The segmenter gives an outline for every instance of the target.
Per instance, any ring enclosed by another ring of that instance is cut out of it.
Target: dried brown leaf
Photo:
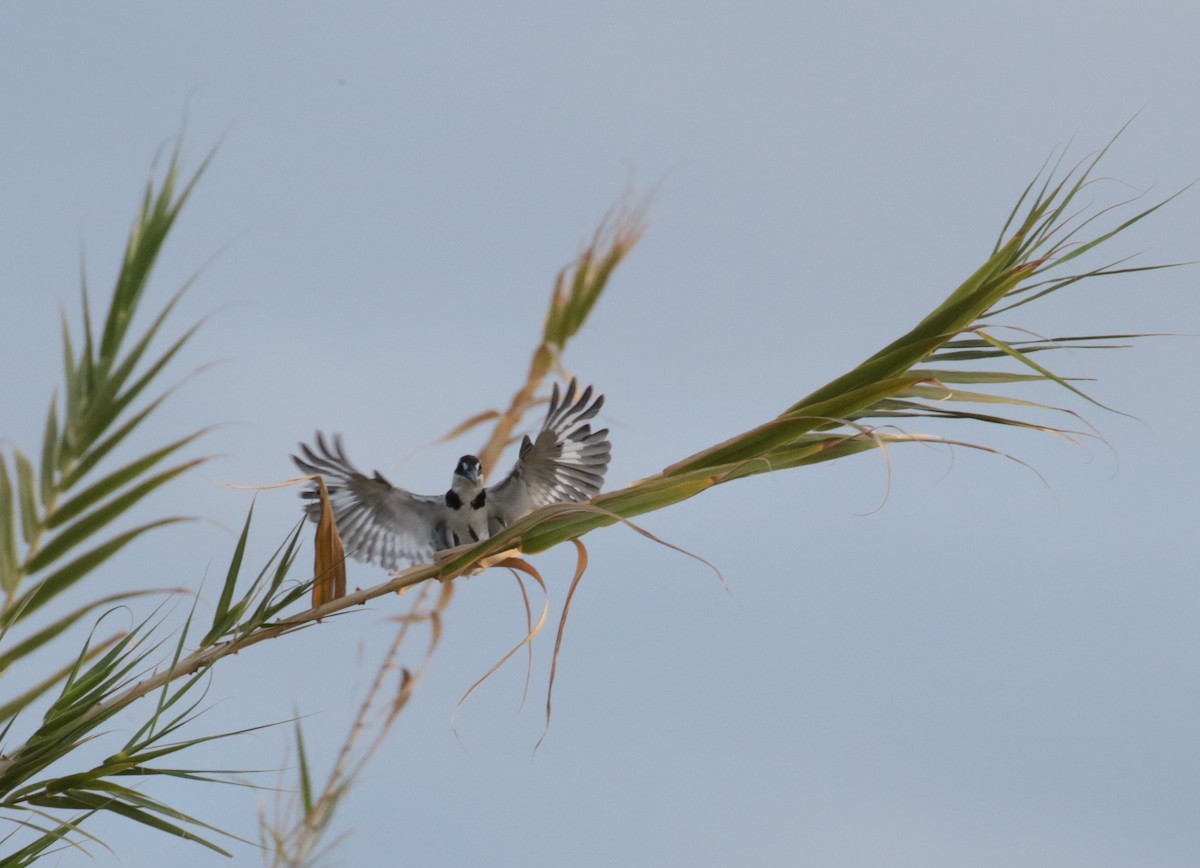
[[[530,627],[525,637],[511,649],[481,677],[467,689],[456,705],[455,711],[463,705],[470,695],[499,669],[522,647],[528,645],[541,630],[545,623],[548,613],[548,594],[545,582],[536,568],[522,558],[510,557],[496,564],[508,568],[516,573],[518,571],[532,577],[543,590],[544,598],[543,609],[535,624]]]
[[[527,589],[523,580],[518,572],[510,571],[519,586],[525,611],[527,630],[528,634],[533,632],[533,621],[532,610]],[[527,699],[532,676],[533,662],[533,654],[532,641],[526,644],[527,650],[527,670],[520,708],[523,708]]]
[[[438,439],[435,443],[445,443],[453,440],[475,427],[483,423],[500,417],[501,413],[493,408],[476,414],[460,423]]]
[[[312,603],[314,608],[344,596],[346,592],[346,581],[345,552],[336,524],[326,485],[320,476],[316,476],[320,506],[320,514],[314,540],[315,555]]]
[[[552,713],[552,693],[556,676],[558,659],[564,637],[567,618],[573,597],[579,583],[587,568],[588,558],[586,547],[579,539],[571,539],[577,550],[577,560],[576,569],[568,589],[558,627],[552,659],[546,702],[546,717],[545,728],[534,748],[534,755],[548,734]]]

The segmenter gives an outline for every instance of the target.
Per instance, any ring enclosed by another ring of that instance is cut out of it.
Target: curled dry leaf
[[[443,443],[451,441],[483,423],[500,417],[501,413],[493,408],[476,414],[460,423],[438,439],[435,443]]]
[[[314,581],[312,593],[312,604],[314,608],[344,596],[346,592],[346,581],[345,552],[336,524],[326,485],[320,476],[316,476],[320,507],[320,514],[315,535],[315,546]]]
[[[532,610],[527,589],[524,582],[517,571],[513,570],[511,572],[519,587],[522,597],[525,614],[527,634],[533,634],[533,621]],[[533,653],[532,642],[527,642],[526,646],[527,650],[527,660],[526,675],[520,708],[523,708],[527,698],[532,677],[533,661]]]
[[[571,581],[564,604],[556,636],[547,691],[545,729],[535,745],[533,753],[535,754],[548,733],[552,714],[552,693],[557,670],[557,664],[565,632],[565,627],[571,603],[575,592],[582,577],[586,571],[588,564],[587,548],[578,538],[571,540],[577,550],[577,562],[575,572]]]
[[[514,574],[523,573],[534,579],[542,589],[544,599],[542,612],[536,622],[530,626],[526,636],[514,646],[482,676],[468,688],[456,705],[456,710],[464,704],[471,694],[506,663],[522,647],[528,645],[541,630],[545,623],[548,613],[548,594],[545,582],[536,568],[522,558],[511,557],[494,564],[512,570]],[[522,594],[525,586],[522,584]]]

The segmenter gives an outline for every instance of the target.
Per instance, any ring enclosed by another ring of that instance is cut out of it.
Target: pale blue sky
[[[615,488],[771,416],[908,328],[983,260],[1018,193],[1056,145],[1082,157],[1141,110],[1107,162],[1106,174],[1165,195],[1200,176],[1200,10],[1177,2],[736,4],[41,3],[11,2],[1,12],[0,284],[9,315],[0,321],[0,435],[33,445],[58,367],[57,308],[74,305],[81,248],[95,290],[108,289],[149,164],[183,126],[188,167],[221,144],[156,273],[155,301],[205,267],[176,324],[213,314],[178,371],[219,357],[227,362],[191,382],[158,420],[164,435],[223,420],[207,448],[225,457],[159,495],[154,505],[215,520],[150,539],[93,581],[93,587],[217,583],[249,499],[222,484],[270,482],[292,474],[286,455],[315,428],[344,431],[353,458],[418,491],[441,491],[468,440],[405,458],[469,414],[507,399],[523,376],[553,280],[627,184],[656,190],[649,231],[566,356],[567,366],[605,392],[615,454],[608,481]],[[1100,377],[1091,391],[1141,422],[1085,408],[1117,453],[1006,431],[954,431],[1012,451],[1044,474],[1049,486],[1010,462],[961,451],[894,450],[890,499],[878,454],[730,485],[643,520],[648,529],[717,563],[732,594],[700,565],[617,527],[587,537],[593,563],[573,607],[549,738],[532,761],[552,638],[539,641],[532,701],[518,713],[523,670],[503,670],[457,716],[461,745],[447,722],[460,694],[521,636],[523,613],[511,578],[496,572],[462,583],[447,619],[447,637],[397,732],[345,805],[340,865],[489,865],[1190,866],[1200,861],[1197,525],[1197,341],[1166,337],[1117,353],[1061,356],[1063,373]],[[383,598],[365,612],[250,651],[216,673],[205,728],[245,726],[304,712],[316,763],[327,762],[403,601]],[[1006,318],[1044,333],[1200,331],[1195,269],[1102,282]],[[1191,192],[1111,248],[1159,262],[1200,258],[1200,194]],[[111,822],[98,823],[126,866],[221,864],[205,850]],[[203,818],[254,838],[258,793],[188,788],[171,794]],[[248,736],[208,758],[212,762],[274,768],[287,762],[285,731]],[[297,515],[293,493],[259,497],[255,555],[265,557]],[[537,558],[560,605],[571,570],[568,551]],[[378,572],[355,565],[352,584],[375,583]],[[236,864],[257,864],[253,848],[240,847]]]

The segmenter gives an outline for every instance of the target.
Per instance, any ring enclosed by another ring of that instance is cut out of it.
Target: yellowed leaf
[[[337,529],[332,507],[324,480],[319,476],[314,478],[317,484],[320,506],[320,514],[314,540],[315,546],[314,581],[312,595],[312,604],[314,608],[344,596],[346,591],[345,551]]]

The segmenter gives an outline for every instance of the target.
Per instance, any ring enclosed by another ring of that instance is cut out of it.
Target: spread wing
[[[303,457],[292,455],[293,460],[303,473],[324,476],[338,529],[348,554],[358,560],[392,570],[414,563],[430,562],[435,551],[441,548],[443,497],[417,495],[392,485],[377,472],[368,477],[357,470],[346,457],[340,435],[334,435],[331,449],[321,432],[316,433],[316,450],[305,444],[299,444]],[[315,522],[319,514],[316,490],[307,490],[302,495],[312,501],[306,509]]]
[[[579,396],[574,378],[560,399],[558,385],[554,387],[546,418],[534,441],[526,436],[521,444],[518,461],[508,476],[488,491],[490,532],[494,533],[537,508],[556,502],[581,502],[589,499],[600,491],[610,458],[611,446],[605,429],[593,432],[588,422],[600,411],[604,399],[601,395],[592,400],[592,387],[587,387]]]

